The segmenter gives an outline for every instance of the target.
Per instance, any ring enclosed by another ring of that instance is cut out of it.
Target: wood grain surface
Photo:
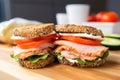
[[[66,65],[58,64],[57,62],[45,68],[39,69],[27,69],[22,67],[16,62],[12,59],[9,57],[10,53],[12,53],[12,47],[9,45],[4,44],[0,44],[0,75],[0,80],[31,80],[120,80],[120,50],[116,51],[110,51],[110,54],[107,60],[106,64],[100,67],[94,68],[84,68],[74,67]]]

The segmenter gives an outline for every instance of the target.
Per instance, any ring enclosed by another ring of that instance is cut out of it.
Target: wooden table
[[[9,57],[11,56],[9,56],[12,51],[12,50],[11,46],[7,45],[0,44],[0,80],[19,80],[17,79],[26,80],[120,80],[120,50],[118,51],[110,51],[110,54],[106,63],[106,64],[100,67],[96,68],[84,68],[72,67],[67,65],[63,65],[61,64],[55,63],[45,68],[33,70],[31,69],[27,69],[20,66],[19,65],[19,64],[12,59]]]

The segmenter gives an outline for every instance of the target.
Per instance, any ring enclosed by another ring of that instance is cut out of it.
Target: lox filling
[[[20,59],[25,60],[29,60],[29,61],[34,63],[42,59],[45,59],[49,57],[50,56],[52,56],[51,51],[52,53],[52,48],[54,48],[53,40],[54,42],[56,35],[57,34],[51,34],[46,36],[34,38],[29,39],[23,38],[21,36],[21,40],[20,37],[18,39],[14,39],[14,42],[18,45],[14,47],[13,48],[13,54],[11,54],[11,57],[17,60],[18,61]]]
[[[107,58],[108,54],[108,48],[103,46],[101,46],[101,41],[103,40],[102,37],[98,39],[94,37],[94,38],[87,37],[83,37],[82,35],[82,37],[77,35],[78,36],[66,35],[60,35],[59,40],[58,40],[54,42],[57,46],[58,45],[57,49],[54,51],[57,52],[57,57],[60,59],[65,58],[69,61],[73,63],[88,64],[94,64],[95,61],[98,61],[104,58],[104,59]]]

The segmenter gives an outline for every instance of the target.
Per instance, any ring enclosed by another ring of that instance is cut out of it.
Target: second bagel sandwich
[[[56,25],[55,29],[57,33],[59,36],[59,40],[57,40],[54,42],[57,46],[58,45],[57,49],[54,51],[57,52],[57,57],[60,63],[64,64],[73,65],[71,66],[88,67],[96,67],[104,64],[108,55],[108,48],[101,45],[101,41],[103,40],[103,35],[102,31],[97,29],[90,26],[86,26],[70,24],[65,24],[61,25]]]

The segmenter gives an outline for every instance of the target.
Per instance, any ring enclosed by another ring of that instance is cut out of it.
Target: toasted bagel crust
[[[31,62],[27,60],[19,60],[19,64],[24,67],[31,69],[37,69],[42,68],[50,64],[54,61],[54,56],[49,56],[48,58],[43,60],[39,60],[38,62],[34,63]]]
[[[58,59],[58,61],[62,64],[74,66],[81,67],[98,67],[102,65],[106,62],[106,59],[101,59],[100,61],[96,61],[95,63],[91,65],[89,64],[85,64],[73,63],[69,61],[63,57],[62,59]]]
[[[49,23],[47,24],[35,24],[25,25],[21,27],[16,28],[14,31],[14,36],[26,37],[27,38],[32,38],[45,36],[52,32],[54,27],[54,24],[53,23]]]
[[[55,28],[56,32],[61,33],[84,33],[91,34],[97,36],[102,36],[103,38],[103,34],[102,31],[93,27],[89,26],[82,25],[68,24],[63,24],[59,25],[56,25]]]

